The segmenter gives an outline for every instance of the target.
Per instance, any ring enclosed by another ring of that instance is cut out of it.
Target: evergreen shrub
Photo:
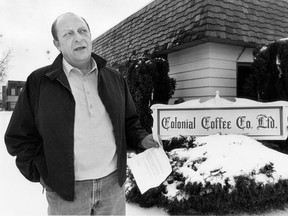
[[[254,213],[258,214],[273,209],[283,209],[287,203],[288,199],[288,179],[283,179],[274,184],[270,183],[265,184],[261,183],[256,183],[254,179],[249,176],[234,176],[235,184],[232,188],[227,178],[224,185],[207,182],[205,184],[189,181],[177,171],[186,162],[168,153],[174,149],[181,148],[190,149],[196,146],[194,142],[195,138],[191,137],[175,137],[168,141],[164,141],[164,149],[169,157],[172,168],[172,172],[160,186],[153,188],[142,194],[140,192],[138,188],[131,172],[128,167],[126,189],[126,197],[128,202],[137,204],[143,207],[149,207],[156,206],[162,208],[172,215],[201,215],[214,214],[218,215],[246,213]],[[268,176],[273,172],[273,164],[269,164],[260,169],[260,172]],[[173,196],[169,196],[169,187],[174,184],[176,185],[177,192]]]
[[[279,100],[288,100],[288,40],[279,40],[274,42],[267,45],[262,45],[256,48],[253,53],[254,61],[252,64],[252,73],[245,82],[244,90],[248,97],[254,98],[259,101],[263,101],[268,102]]]
[[[288,101],[288,39],[284,39],[282,40],[278,40],[272,43],[265,45],[261,45],[254,49],[253,55],[254,59],[252,66],[252,73],[245,82],[244,87],[244,91],[248,97],[263,102],[270,102],[277,101],[281,100]],[[278,141],[277,144],[281,148],[283,152],[288,152],[288,140],[284,141]]]
[[[176,85],[176,81],[174,78],[170,78],[168,74],[169,70],[169,66],[168,61],[163,58],[140,57],[131,59],[128,63],[128,71],[126,75],[129,88],[131,94],[135,104],[138,113],[140,117],[140,121],[142,125],[147,131],[151,132],[151,128],[153,124],[153,119],[151,115],[151,111],[150,106],[156,103],[168,104],[167,103],[174,93]]]

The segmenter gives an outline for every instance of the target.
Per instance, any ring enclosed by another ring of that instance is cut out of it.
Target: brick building
[[[7,84],[7,86],[2,86],[2,109],[5,110],[13,110],[15,106],[18,99],[20,93],[25,84],[25,82],[23,81],[15,81],[9,80]]]

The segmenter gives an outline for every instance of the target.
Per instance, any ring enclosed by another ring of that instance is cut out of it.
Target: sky
[[[48,0],[0,0],[0,57],[10,49],[11,54],[7,71],[8,76],[6,80],[21,80],[25,81],[28,75],[33,71],[38,68],[52,63],[55,58],[59,53],[53,44],[53,40],[50,32],[51,26],[56,17],[65,12],[73,12],[85,18],[89,24],[91,29],[92,39],[96,38],[102,34],[151,2],[153,0]]]

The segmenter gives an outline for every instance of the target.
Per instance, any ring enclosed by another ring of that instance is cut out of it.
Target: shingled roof
[[[148,5],[121,22],[110,30],[93,40],[93,51],[107,59],[111,63],[122,63],[127,60],[134,50],[137,54],[146,53],[166,53],[207,41],[236,44],[248,47],[252,47],[258,44],[265,44],[288,36],[288,0],[155,0]]]

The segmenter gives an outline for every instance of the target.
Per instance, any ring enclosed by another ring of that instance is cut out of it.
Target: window
[[[244,86],[246,82],[246,80],[252,72],[252,63],[238,63],[237,66],[237,97],[240,98],[246,98],[254,100],[257,100],[257,98],[253,98],[247,96],[249,95],[244,91]]]
[[[17,95],[16,94],[15,88],[11,88],[11,95],[13,96]]]

